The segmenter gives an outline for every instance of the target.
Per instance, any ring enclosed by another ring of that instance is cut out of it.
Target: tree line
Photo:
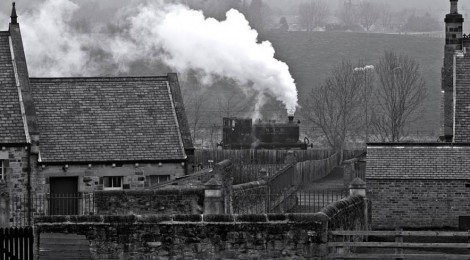
[[[419,64],[409,56],[387,50],[376,65],[366,65],[362,62],[353,63],[349,61],[344,61],[333,69],[331,74],[319,88],[312,89],[309,96],[302,101],[302,114],[315,128],[319,129],[330,148],[340,151],[344,150],[347,141],[358,138],[366,142],[402,142],[407,135],[406,128],[418,115],[427,95],[425,82],[421,74]]]

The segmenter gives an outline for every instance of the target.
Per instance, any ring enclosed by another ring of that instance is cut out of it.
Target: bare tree
[[[302,28],[308,31],[313,31],[314,28],[323,24],[325,20],[328,16],[329,12],[328,6],[321,0],[309,0],[311,1],[301,3],[299,6],[299,23]]]
[[[387,51],[381,59],[376,69],[379,83],[378,89],[375,93],[376,100],[378,107],[378,114],[373,121],[372,124],[381,141],[397,142],[401,140],[404,134],[404,128],[411,120],[413,116],[424,102],[426,98],[426,89],[424,79],[422,78],[418,63],[407,55],[399,55],[391,51]]]
[[[352,2],[351,0],[347,1],[345,1],[344,4],[339,11],[338,16],[339,18],[347,28],[355,25],[358,23],[358,18],[356,7]]]
[[[263,30],[267,28],[269,21],[270,20],[272,15],[272,11],[270,7],[265,3],[261,0],[252,0],[248,8],[247,9],[247,17],[250,22],[250,25],[254,28],[258,30]]]
[[[359,21],[360,23],[366,31],[369,31],[373,25],[375,25],[380,17],[381,14],[379,5],[376,3],[369,1],[362,1],[359,5],[358,15],[360,20]]]
[[[192,139],[196,144],[199,137],[198,134],[200,132],[201,120],[203,116],[204,111],[202,110],[205,103],[205,94],[203,88],[198,79],[195,71],[190,71],[187,76],[187,82],[186,86],[190,86],[185,91],[184,95],[185,99],[185,105],[189,123],[190,129],[192,135]]]
[[[387,31],[388,30],[392,27],[393,14],[392,14],[390,5],[384,3],[380,5],[380,18],[379,22],[382,28],[383,32]]]
[[[360,112],[362,96],[361,88],[363,84],[361,84],[361,75],[354,72],[354,66],[349,62],[344,62],[334,69],[332,74],[318,90],[312,90],[309,96],[309,100],[304,100],[302,112],[305,118],[317,128],[321,129],[330,147],[335,150],[341,152],[341,159],[347,138],[355,135],[360,125]]]

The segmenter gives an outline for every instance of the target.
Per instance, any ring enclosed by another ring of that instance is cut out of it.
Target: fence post
[[[211,178],[204,186],[205,186],[204,198],[204,209],[203,214],[207,215],[208,214],[223,214],[225,213],[224,204],[224,199],[222,189],[222,183],[215,178]]]
[[[395,242],[398,243],[403,243],[403,234],[400,232],[404,230],[401,228],[397,228],[396,231],[397,231],[397,235],[395,237]],[[399,255],[401,256],[403,253],[403,247],[400,247],[395,249],[395,254]],[[403,257],[402,257],[398,257],[394,259],[403,259]]]

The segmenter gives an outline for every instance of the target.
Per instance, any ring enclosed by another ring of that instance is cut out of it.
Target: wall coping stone
[[[364,203],[364,197],[360,195],[353,195],[355,196],[350,196],[341,200],[340,200],[328,205],[322,209],[321,209],[320,213],[324,214],[327,218],[328,220],[333,218],[334,217],[338,214],[349,209],[350,208],[362,203]]]
[[[171,186],[163,188],[154,190],[130,190],[108,191],[94,191],[95,194],[99,196],[127,196],[125,195],[132,196],[138,196],[159,195],[173,195],[176,193],[183,195],[198,194],[196,195],[204,194],[204,187],[199,187],[177,186],[172,187]]]
[[[282,222],[285,223],[322,223],[328,221],[328,216],[323,213],[310,213],[296,214],[257,214],[235,215],[227,215],[223,214],[217,215],[181,214],[175,215],[160,215],[156,214],[152,215],[99,215],[77,216],[57,215],[59,216],[41,216],[35,218],[35,225],[42,226],[40,225],[71,224],[118,224],[122,223],[137,224],[153,224],[157,223],[168,224],[175,224],[182,223],[189,224],[226,223],[267,223],[265,224]]]
[[[246,183],[235,185],[233,185],[233,191],[247,190],[255,188],[260,187],[267,185],[267,181],[263,180],[258,180],[260,181],[254,181]]]
[[[449,143],[438,142],[434,143],[367,143],[367,147],[381,147],[379,146],[390,147],[400,146],[409,147],[450,147],[448,148],[455,147],[470,147],[470,143]]]

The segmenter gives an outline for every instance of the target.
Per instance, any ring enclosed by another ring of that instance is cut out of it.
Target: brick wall
[[[368,197],[372,202],[372,226],[375,228],[393,228],[397,227],[410,228],[433,228],[450,227],[454,228],[458,227],[458,216],[470,216],[470,204],[468,200],[470,193],[470,187],[465,187],[470,184],[470,180],[392,180],[376,180],[367,179]]]
[[[93,256],[97,259],[144,259],[161,257],[165,259],[303,259],[324,256],[327,252],[326,244],[328,228],[332,226],[347,230],[358,228],[363,221],[364,201],[362,197],[349,197],[324,212],[312,214],[238,215],[163,215],[91,216],[56,216],[36,218],[35,229],[39,238],[39,249],[41,245],[41,233],[69,233],[85,235],[90,242],[90,249]]]
[[[445,52],[441,77],[442,77],[442,90],[446,92],[444,94],[442,97],[442,103],[443,101],[442,110],[443,114],[441,120],[444,125],[443,127],[444,135],[452,135],[453,129],[453,56],[456,49],[451,47],[446,47]]]
[[[201,214],[204,200],[204,190],[201,188],[191,188],[175,187],[171,188],[151,191],[99,191],[94,193],[94,201],[97,214],[110,215],[145,214]]]
[[[448,144],[384,144],[368,145],[366,178],[368,197],[372,202],[373,215],[372,224],[373,228],[384,228],[407,227],[415,228],[444,227],[458,227],[458,217],[468,215],[470,211],[468,200],[470,193],[470,176],[468,172],[470,165],[470,146],[466,145]]]
[[[469,91],[470,83],[470,55],[466,54],[463,58],[456,57],[456,69],[455,92],[455,119],[454,142],[470,142],[470,89]]]

